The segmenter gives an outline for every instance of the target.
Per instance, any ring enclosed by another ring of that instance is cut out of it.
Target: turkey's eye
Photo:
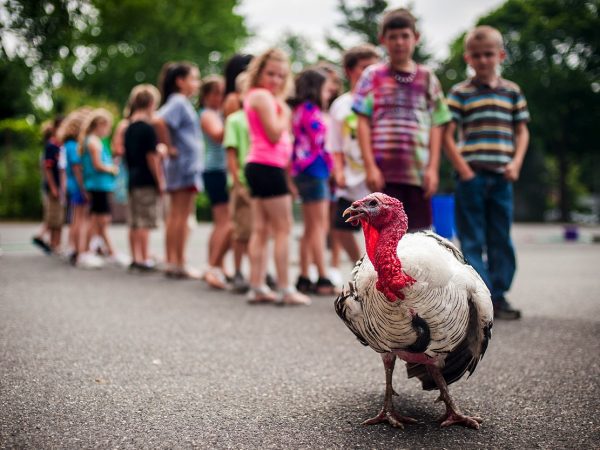
[[[369,207],[376,207],[378,204],[379,203],[375,200],[371,200],[368,204]]]

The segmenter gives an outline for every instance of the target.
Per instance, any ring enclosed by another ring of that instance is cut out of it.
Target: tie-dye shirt
[[[294,141],[292,159],[292,174],[295,176],[302,172],[320,178],[328,178],[332,165],[331,157],[325,149],[325,141],[327,129],[323,115],[320,108],[313,103],[307,101],[299,105],[294,109],[292,117],[292,128],[294,137]]]
[[[439,81],[431,70],[421,65],[417,65],[414,77],[410,82],[405,79],[412,77],[410,73],[398,73],[387,63],[380,63],[368,67],[363,73],[358,83],[352,108],[356,113],[370,118],[371,126],[371,141],[374,159],[382,173],[386,183],[395,183],[422,186],[424,172],[429,160],[429,139],[431,127],[441,125],[451,120],[451,115],[445,101]],[[400,82],[394,75],[404,78]]]

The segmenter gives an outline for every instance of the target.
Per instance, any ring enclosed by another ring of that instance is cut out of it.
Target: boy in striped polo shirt
[[[515,254],[510,235],[513,209],[513,184],[518,178],[529,141],[527,125],[529,118],[526,100],[517,85],[498,76],[498,67],[505,58],[502,37],[498,30],[488,26],[479,26],[468,33],[465,39],[465,59],[475,72],[474,77],[455,85],[448,94],[448,103],[454,120],[447,126],[444,136],[444,144],[447,154],[458,174],[456,193],[457,231],[465,258],[477,271],[490,289],[496,318],[511,320],[520,319],[520,311],[513,308],[505,298],[505,294],[510,288],[516,268]],[[455,132],[458,128],[459,144],[455,140]]]

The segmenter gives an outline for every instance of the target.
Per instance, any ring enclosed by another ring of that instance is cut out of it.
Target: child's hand
[[[373,192],[377,192],[382,190],[385,185],[385,181],[381,172],[377,166],[375,166],[368,170],[367,171],[366,176],[366,180],[368,188]]]
[[[117,176],[119,173],[119,167],[115,165],[116,166],[112,166],[111,169],[110,173],[112,173],[112,175]]]
[[[168,156],[171,158],[177,158],[178,154],[178,151],[176,147],[172,146],[168,148]]]
[[[158,143],[156,147],[157,152],[161,158],[165,158],[168,154],[168,150],[167,146],[163,143]]]
[[[429,198],[433,196],[437,191],[439,184],[439,176],[437,170],[428,168],[424,174],[423,186],[424,194],[425,198]]]
[[[509,181],[514,182],[518,180],[520,173],[521,166],[515,161],[512,161],[505,166],[504,178]]]
[[[334,176],[335,182],[337,187],[344,188],[346,187],[345,173],[341,170],[339,171],[335,171]]]
[[[458,174],[461,181],[465,182],[470,180],[474,178],[476,175],[474,171],[467,165],[467,166],[464,171],[460,172]]]

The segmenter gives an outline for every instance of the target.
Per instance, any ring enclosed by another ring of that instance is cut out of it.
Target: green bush
[[[0,218],[7,219],[39,219],[42,215],[42,209],[40,189],[41,185],[41,172],[40,159],[42,148],[40,131],[39,126],[30,123],[24,119],[7,119],[0,121]]]

